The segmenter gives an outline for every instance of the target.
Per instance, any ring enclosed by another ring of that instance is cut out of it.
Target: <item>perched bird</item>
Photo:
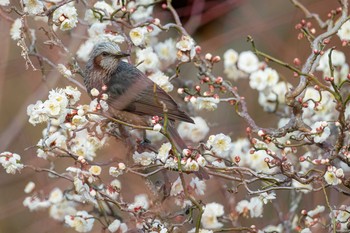
[[[184,112],[180,110],[173,98],[133,65],[121,60],[123,58],[129,56],[129,54],[121,52],[119,46],[112,42],[103,42],[95,45],[86,66],[84,77],[84,83],[89,93],[94,87],[101,92],[103,85],[107,88],[105,92],[108,96],[107,102],[109,106],[110,112],[114,117],[131,124],[145,126],[150,126],[150,117],[157,116],[163,117],[164,113],[163,105],[159,103],[161,102],[166,105],[169,122],[167,129],[170,136],[175,143],[178,150],[186,149],[186,145],[178,134],[172,123],[177,120],[193,123],[195,122]]]

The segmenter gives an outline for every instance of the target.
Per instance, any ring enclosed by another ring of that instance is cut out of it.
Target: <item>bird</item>
[[[161,103],[165,104],[167,111],[167,115],[169,123],[166,129],[171,139],[180,153],[187,147],[185,143],[178,133],[174,125],[174,121],[181,121],[190,123],[194,123],[193,119],[186,113],[180,109],[178,105],[172,97],[137,68],[132,64],[122,60],[131,54],[121,51],[118,45],[112,42],[100,42],[94,46],[91,53],[84,72],[83,80],[89,94],[93,87],[100,91],[105,88],[105,92],[108,96],[107,101],[110,113],[116,118],[120,120],[134,125],[145,126],[150,126],[150,120],[155,116],[164,117],[164,107]]]

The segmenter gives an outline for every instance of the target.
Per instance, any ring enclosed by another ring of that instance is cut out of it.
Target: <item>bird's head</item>
[[[128,56],[130,55],[121,51],[118,45],[112,42],[102,42],[95,45],[92,51],[91,56],[92,61],[95,67],[98,68],[102,69],[106,71],[110,71],[114,69],[118,64],[121,58],[123,58]]]

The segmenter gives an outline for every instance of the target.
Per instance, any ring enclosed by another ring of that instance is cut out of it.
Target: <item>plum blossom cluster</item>
[[[71,167],[67,168],[67,172],[71,175],[65,176],[68,179],[72,179],[73,189],[66,190],[64,194],[60,188],[54,188],[47,197],[41,192],[35,191],[35,185],[32,181],[25,187],[25,192],[31,194],[23,201],[23,205],[27,207],[32,211],[36,211],[44,209],[49,209],[50,217],[58,221],[60,221],[73,228],[78,232],[88,232],[92,230],[95,220],[95,216],[91,215],[85,210],[78,210],[80,204],[90,203],[97,208],[107,208],[107,206],[100,207],[98,200],[105,196],[115,201],[120,201],[120,197],[119,193],[121,189],[121,184],[119,180],[112,180],[109,185],[98,184],[98,178],[101,174],[102,169],[99,166],[93,165],[85,169],[80,169],[76,167]],[[109,232],[126,232],[128,228],[125,223],[123,223],[118,219],[114,219],[108,226]],[[86,163],[83,158],[80,162]],[[130,203],[130,206],[139,204]],[[96,185],[99,185],[98,189]]]
[[[37,152],[38,157],[46,159],[50,156],[54,157],[63,152],[69,150],[77,157],[81,156],[89,160],[93,160],[96,155],[96,151],[103,146],[108,138],[105,133],[107,126],[103,129],[102,124],[104,117],[94,114],[96,112],[109,110],[106,101],[107,97],[104,93],[98,98],[93,99],[89,105],[78,105],[81,94],[76,88],[69,86],[63,89],[50,90],[47,101],[38,101],[34,104],[28,106],[27,111],[29,118],[29,122],[34,125],[46,122],[47,126],[43,131],[43,137],[37,144],[38,149]],[[92,96],[99,97],[98,90],[92,90]]]
[[[275,193],[269,193],[271,194],[263,193],[258,197],[254,197],[249,200],[243,200],[237,203],[236,207],[235,209],[238,214],[243,216],[244,217],[249,217],[253,218],[262,217],[264,204],[266,204],[270,201],[276,199]]]
[[[148,166],[152,164],[162,164],[165,168],[177,170],[179,169],[179,158],[173,153],[171,144],[168,142],[162,144],[158,151],[158,153],[145,151],[145,152],[140,153],[136,151],[133,155],[133,160],[134,158],[135,163],[139,164],[143,166]],[[200,167],[204,167],[207,163],[206,159],[200,154],[196,151],[188,149],[184,149],[180,162],[180,169],[187,171],[199,171]]]
[[[20,172],[24,167],[24,166],[21,162],[21,156],[15,153],[7,152],[4,152],[0,153],[0,162],[3,167],[6,171],[7,173],[11,174],[15,174],[16,172]]]

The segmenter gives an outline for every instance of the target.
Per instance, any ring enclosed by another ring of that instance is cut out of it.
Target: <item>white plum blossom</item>
[[[250,77],[249,78],[249,84],[252,89],[256,89],[256,90],[260,91],[264,90],[267,86],[268,82],[268,74],[262,70],[258,70],[258,71],[251,73]]]
[[[69,4],[65,4],[54,11],[53,16],[53,21],[57,24],[58,24],[61,30],[63,31],[70,30],[76,26],[78,22],[78,16],[76,8],[75,9],[74,5]]]
[[[176,48],[182,51],[191,51],[193,48],[195,44],[194,40],[191,37],[187,36],[183,36],[182,35],[181,40],[179,40],[176,44]]]
[[[341,27],[338,31],[337,34],[342,41],[349,41],[350,39],[350,22],[348,19]]]
[[[157,158],[158,159],[162,161],[164,164],[167,159],[169,155],[169,153],[171,149],[171,143],[167,142],[168,143],[163,143],[159,149],[158,151]]]
[[[199,165],[197,161],[193,159],[189,158],[187,159],[182,161],[183,165],[183,169],[187,171],[198,171],[199,169]]]
[[[36,15],[43,12],[44,8],[44,6],[43,1],[39,0],[23,0],[23,3],[25,7],[24,10],[26,12],[30,15]]]
[[[183,35],[180,40],[176,43],[176,48],[178,49],[177,56],[178,60],[179,60],[182,62],[187,62],[194,58],[195,54],[195,43],[193,39],[191,37]]]
[[[120,181],[117,179],[115,179],[111,181],[110,185],[115,188],[120,190],[122,186],[120,185],[122,185]]]
[[[197,177],[191,179],[190,185],[195,191],[197,195],[204,195],[204,193],[206,189],[206,184],[204,180],[201,180]]]
[[[241,214],[245,217],[249,216],[248,215],[249,209],[249,201],[247,200],[241,200],[241,201],[237,203],[235,210],[240,214]]]
[[[346,60],[345,54],[342,52],[337,50],[333,50],[332,53],[331,58],[333,67],[334,66],[341,66],[345,64]],[[322,56],[321,56],[318,67],[315,69],[326,72],[325,71],[330,69],[329,64],[329,54],[331,50],[331,49],[326,50]]]
[[[243,71],[238,69],[237,67],[237,63],[239,55],[236,51],[232,49],[228,49],[224,54],[224,73],[228,76],[226,77],[235,81],[240,78],[246,77],[246,75]]]
[[[277,84],[279,80],[279,76],[276,70],[275,70],[271,68],[268,67],[264,69],[264,73],[266,73],[267,77],[267,86],[272,87],[273,87]]]
[[[31,196],[33,197],[26,197],[23,202],[23,206],[27,207],[31,211],[35,211],[49,208],[51,204],[48,200],[40,200],[40,198],[36,196]]]
[[[134,45],[137,46],[143,45],[145,44],[146,36],[147,32],[148,32],[146,27],[138,27],[131,29],[129,33],[130,38]]]
[[[245,51],[240,53],[238,59],[237,63],[237,67],[241,70],[247,73],[251,73],[259,69],[259,61],[256,55],[251,51]]]
[[[65,218],[65,216],[70,215],[75,215],[77,211],[75,208],[76,204],[74,202],[65,200],[66,199],[62,199],[62,201],[51,205],[49,211],[50,217],[51,217],[56,220],[59,221],[63,222]]]
[[[205,120],[201,117],[193,117],[194,124],[185,122],[181,122],[178,127],[178,131],[181,137],[184,138],[188,139],[196,143],[197,143],[204,139],[209,132],[209,128]]]
[[[153,131],[160,132],[162,128],[162,125],[158,123],[153,126]]]
[[[89,169],[89,171],[92,175],[97,176],[99,176],[101,174],[102,168],[100,166],[96,165],[92,165]]]
[[[90,187],[87,182],[85,182],[81,176],[79,178],[78,175],[74,177],[74,181],[73,182],[76,193],[75,198],[77,198],[76,201],[81,202],[83,203],[88,202],[94,205],[98,205],[96,198],[95,199],[96,194],[95,190],[91,188]],[[87,178],[92,182],[91,176]]]
[[[123,169],[122,171],[119,167],[115,167],[111,166],[109,169],[109,175],[114,176],[112,177],[117,177],[123,174]]]
[[[140,209],[141,208],[145,210],[147,210],[149,208],[150,204],[148,198],[149,197],[145,194],[139,194],[134,197],[134,202],[130,204],[129,203],[128,209],[131,210],[136,211]]]
[[[322,91],[318,92],[313,88],[307,88],[306,91],[304,99],[307,100],[311,100],[306,103],[308,103],[308,107],[304,109],[304,113],[306,122],[310,121],[309,122],[310,125],[314,123],[316,121],[328,121],[333,120],[334,115],[334,111],[336,107],[336,102],[333,95],[326,91]]]
[[[156,158],[156,154],[153,152],[147,152],[138,153],[137,151],[133,154],[133,158],[135,162],[136,163],[141,164],[143,166],[147,166],[153,163]]]
[[[211,97],[197,97],[193,102],[191,101],[192,104],[199,110],[205,109],[206,110],[213,111],[217,109],[217,104],[221,101],[217,98]]]
[[[258,197],[254,197],[250,199],[249,205],[250,215],[252,218],[257,217],[262,217],[263,208],[263,204],[262,200]]]
[[[53,116],[58,116],[61,111],[61,106],[59,102],[57,100],[53,99],[49,99],[44,102],[44,107],[47,111],[47,112],[49,115],[55,117]]]
[[[155,83],[165,91],[167,92],[171,92],[172,91],[174,87],[172,83],[169,81],[169,77],[162,72],[160,71],[156,71],[158,72],[152,73],[151,75],[147,76]]]
[[[269,112],[273,112],[275,111],[277,106],[278,106],[279,102],[277,102],[277,96],[275,93],[271,92],[266,93],[265,91],[263,92],[259,92],[259,96],[258,101],[260,105],[264,108],[264,111]]]
[[[337,84],[347,79],[347,76],[349,72],[349,66],[346,62],[346,58],[344,53],[340,51],[336,50],[334,50],[333,49],[331,59],[332,57],[332,64],[334,69],[332,77],[334,78],[334,82]],[[331,75],[331,70],[329,64],[329,54],[331,50],[329,49],[321,56],[318,67],[317,66],[316,70],[322,71],[324,77],[330,77]]]
[[[217,229],[223,226],[223,223],[219,222],[217,218],[223,216],[224,214],[224,206],[218,203],[213,202],[206,205],[205,204],[204,211],[202,217],[201,222],[204,228],[211,229]]]
[[[87,9],[85,13],[84,20],[91,24],[100,22],[100,17],[109,17],[114,11],[113,7],[104,1],[97,1],[94,5],[93,7],[95,11],[99,12],[97,13],[93,13],[95,12],[91,9]],[[102,22],[105,24],[110,24],[110,21],[106,20]]]
[[[59,190],[59,188],[57,188],[57,187],[53,189],[50,194],[48,199],[52,204],[56,204],[62,201],[63,199],[63,193],[60,188]]]
[[[122,222],[118,219],[116,219],[108,226],[108,230],[113,233],[119,231],[117,232],[123,233],[127,232],[128,228],[126,224],[124,223],[120,223]]]
[[[227,78],[232,80],[235,81],[236,81],[241,78],[246,78],[247,76],[247,74],[241,70],[239,70],[236,66],[232,66],[228,68],[225,67],[224,72],[226,74]]]
[[[275,171],[277,169],[273,168],[270,168],[266,162],[265,161],[266,158],[271,158],[266,152],[265,150],[261,150],[255,151],[255,149],[253,153],[248,153],[245,160],[246,166],[248,166],[256,171],[268,173],[271,173]]]
[[[151,4],[155,1],[151,0],[140,0],[138,1],[132,1],[128,2],[127,8],[130,9],[134,9],[134,10],[131,15],[131,19],[136,23],[137,22],[143,22],[147,20],[148,19],[150,19],[153,12],[154,5]]]
[[[69,226],[73,228],[78,232],[87,232],[91,231],[95,220],[93,216],[89,214],[85,211],[79,211],[74,215],[66,215],[65,218],[65,223]]]
[[[337,185],[341,183],[342,182],[340,178],[342,178],[344,174],[341,168],[339,169],[333,166],[329,166],[327,169],[326,173],[324,174],[324,178],[327,183],[331,185]]]
[[[77,155],[89,160],[93,160],[96,156],[96,151],[104,145],[106,141],[105,137],[101,140],[97,137],[89,134],[86,129],[77,132],[74,138],[71,139],[72,146],[70,147],[71,151],[75,153]]]
[[[178,177],[176,181],[173,183],[170,191],[170,195],[172,196],[176,196],[182,193],[183,192],[183,188],[180,177]]]
[[[95,44],[92,40],[88,40],[81,44],[81,45],[78,50],[76,54],[77,54],[77,57],[83,61],[87,62],[89,58],[91,51],[92,51]]]
[[[325,211],[325,206],[319,205],[318,204],[315,208],[315,209],[308,211],[307,213],[309,217],[314,217]]]
[[[210,136],[207,142],[207,146],[211,147],[211,150],[219,156],[222,156],[223,153],[228,152],[231,146],[231,138],[227,136],[222,133],[219,134]]]
[[[276,107],[285,104],[285,95],[293,85],[290,84],[286,82],[282,81],[281,82],[275,83],[273,85],[266,87],[263,91],[259,92],[259,100],[258,98],[259,103],[264,109],[265,111],[270,112],[276,110]],[[278,77],[277,75],[277,79],[278,81]]]
[[[220,168],[224,168],[226,167],[225,162],[224,160],[220,159],[216,159],[210,163],[212,164],[210,165]]]
[[[240,214],[241,214],[245,217],[248,217],[248,212],[250,213],[250,217],[252,218],[257,217],[262,217],[263,207],[263,202],[260,197],[254,197],[249,200],[251,201],[245,200],[243,200],[237,203],[236,207],[236,211]]]
[[[75,115],[72,119],[71,121],[72,125],[79,126],[84,126],[87,122],[88,121],[85,116],[83,116]]]
[[[295,187],[298,192],[309,193],[312,189],[312,188],[311,184],[303,184],[293,179],[292,182],[292,187]]]
[[[65,108],[67,107],[69,102],[66,94],[64,89],[57,89],[55,90],[51,90],[49,93],[48,100],[57,101],[61,108]]]
[[[141,63],[136,67],[139,69],[144,72],[148,71],[151,72],[157,71],[158,67],[159,67],[160,63],[159,59],[157,55],[153,50],[152,47],[148,47],[144,49],[138,49],[136,53],[136,57],[137,57],[136,63]]]
[[[95,89],[97,88],[93,88],[90,90],[90,94],[94,97],[96,97],[100,94],[99,90]]]
[[[325,141],[329,136],[331,132],[330,133],[330,128],[328,127],[328,123],[323,121],[324,122],[318,122],[314,123],[311,127],[312,129],[311,133],[315,134],[314,137],[314,142],[319,143],[321,143]]]
[[[248,139],[246,138],[238,138],[237,140],[231,143],[231,147],[230,150],[229,155],[232,161],[235,161],[235,157],[238,156],[241,158],[245,158],[246,157],[245,155],[249,153],[250,145],[250,143]]]
[[[94,112],[99,110],[100,107],[104,112],[108,111],[109,107],[109,106],[106,101],[105,101],[101,99],[95,98],[94,100],[90,102],[90,111]]]
[[[178,168],[178,165],[177,160],[171,157],[167,159],[164,166],[165,168],[169,168],[174,169]]]
[[[95,22],[97,23],[93,23],[88,30],[88,34],[90,38],[90,39],[99,37],[100,36],[105,34],[106,33],[107,25],[105,23],[101,22]]]
[[[224,53],[223,58],[224,56],[224,65],[225,69],[230,68],[232,66],[236,66],[236,62],[237,64],[239,54],[234,50],[233,49],[229,49]]]
[[[15,40],[19,40],[21,38],[22,28],[23,27],[22,20],[21,18],[17,18],[13,23],[10,30],[10,34],[12,39]]]
[[[164,65],[168,65],[174,63],[176,59],[176,53],[177,51],[175,46],[175,42],[171,37],[163,42],[159,42],[155,45],[154,49],[158,56],[162,61],[162,63],[167,63]]]
[[[58,64],[56,68],[57,68],[57,69],[64,77],[68,78],[72,78],[73,76],[72,72],[70,71],[72,70],[67,69],[65,65],[62,64]]]
[[[266,204],[272,200],[276,199],[276,194],[272,192],[272,193],[269,194],[266,192],[262,193],[259,195],[259,196],[263,203]]]
[[[44,105],[42,101],[38,100],[35,104],[32,104],[27,107],[27,114],[29,117],[29,123],[30,123],[35,126],[37,124],[45,122],[48,120],[48,116],[46,111],[44,107]]]
[[[334,219],[336,220],[337,230],[341,232],[341,231],[345,232],[348,231],[348,223],[350,216],[350,207],[348,206],[343,206],[343,208],[341,209],[335,209],[329,214],[330,218]],[[311,231],[309,232],[311,233]]]
[[[16,172],[20,172],[24,167],[24,166],[21,162],[21,156],[15,153],[7,152],[3,152],[1,153],[0,154],[0,163],[6,171],[6,173],[11,174],[15,174]]]
[[[315,218],[319,217],[319,215],[325,211],[325,206],[318,205],[312,210],[308,211],[306,215],[305,220],[306,225],[311,225],[314,221]]]

